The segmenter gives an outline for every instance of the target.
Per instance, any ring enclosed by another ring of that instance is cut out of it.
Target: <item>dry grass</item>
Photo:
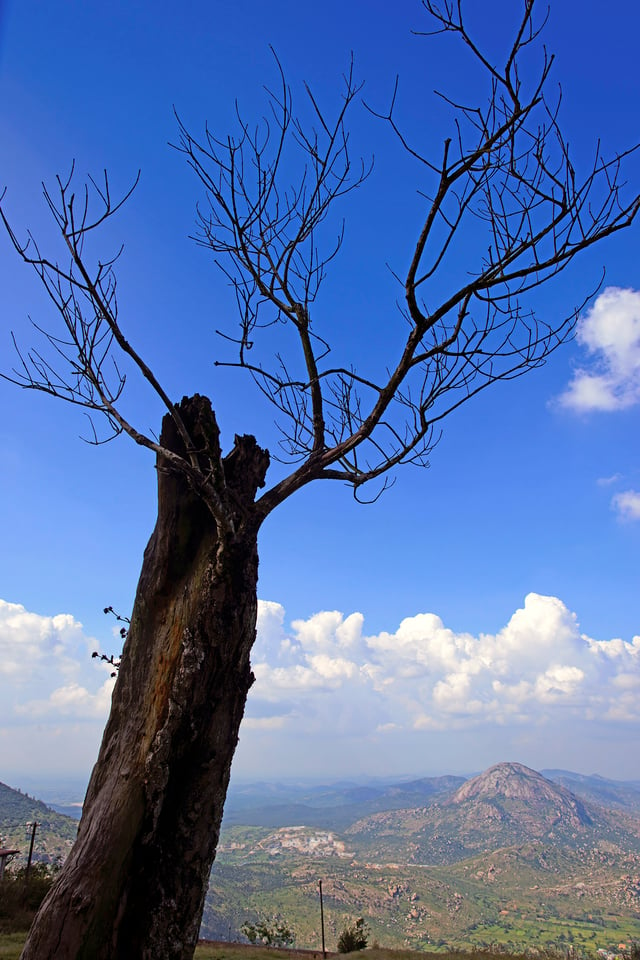
[[[321,960],[322,955],[321,951],[270,948],[247,945],[202,941],[198,946],[195,955],[195,960],[315,960]],[[425,960],[425,954],[441,960],[495,960],[499,957],[503,960],[531,960],[531,956],[523,954],[511,954],[487,950],[461,951],[430,951],[420,952],[374,947],[365,951],[348,954],[350,960]],[[0,960],[19,960],[26,933],[0,934]],[[538,955],[541,960],[559,960],[560,954],[545,952]],[[339,955],[327,952],[327,957],[334,958]]]

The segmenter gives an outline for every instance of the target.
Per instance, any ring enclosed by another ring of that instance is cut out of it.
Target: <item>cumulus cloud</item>
[[[58,717],[95,718],[104,720],[108,712],[113,681],[103,677],[110,668],[97,666],[90,655],[98,645],[96,641],[86,636],[80,623],[68,614],[48,616],[28,611],[22,605],[0,600],[0,722],[11,723],[14,718]]]
[[[70,614],[65,613],[49,616],[27,610],[23,605],[0,600],[0,755],[5,773],[9,770],[54,775],[64,772],[86,777],[95,759],[109,709],[114,680],[110,678],[111,667],[91,658],[91,652],[101,645],[85,633],[81,623]]]
[[[633,490],[627,490],[614,495],[611,501],[612,508],[618,515],[621,519],[629,521],[640,520],[640,492]]]
[[[29,612],[21,605],[0,600],[0,674],[11,678],[15,684],[32,679],[34,670],[46,663],[55,663],[59,669],[71,669],[72,665],[68,658],[68,652],[82,640],[82,626],[69,615],[43,616]]]
[[[591,362],[589,366],[578,366],[566,390],[559,398],[560,405],[576,412],[613,411],[624,409],[640,402],[640,291],[609,286],[598,296],[590,310],[578,320],[577,340],[584,347]]]
[[[436,614],[420,614],[403,620],[396,631],[366,636],[363,618],[358,613],[346,618],[334,611],[314,615],[306,621],[295,620],[287,632],[283,608],[277,611],[280,632],[275,660],[268,659],[259,634],[254,654],[257,681],[250,695],[249,717],[267,703],[280,715],[283,730],[307,731],[340,730],[340,723],[350,723],[343,733],[367,735],[416,730],[443,730],[514,724],[543,724],[571,714],[580,719],[589,717],[637,722],[640,718],[640,636],[629,642],[619,639],[595,640],[581,633],[577,618],[559,599],[531,593],[498,633],[458,633],[448,628]],[[273,633],[267,646],[274,650]]]
[[[504,755],[516,755],[518,744],[528,739],[546,743],[581,737],[590,745],[589,721],[596,723],[599,737],[621,743],[620,730],[635,731],[640,720],[640,637],[595,639],[582,633],[576,615],[558,598],[531,593],[495,633],[454,631],[435,613],[420,613],[402,620],[395,630],[369,634],[362,614],[326,610],[288,624],[284,608],[276,602],[259,602],[257,642],[252,657],[256,682],[251,690],[241,740],[251,745],[253,768],[274,752],[298,769],[321,762],[329,769],[346,744],[357,756],[368,757],[368,770],[383,755],[385,767],[431,738],[474,735],[473,743],[501,742]],[[5,755],[37,757],[40,764],[94,756],[108,711],[113,682],[88,654],[98,644],[86,636],[80,623],[67,613],[49,617],[27,611],[23,606],[0,601],[0,745]],[[405,768],[416,768],[416,759]]]
[[[63,686],[55,688],[46,699],[33,699],[21,704],[17,704],[15,709],[17,714],[35,719],[52,715],[65,716],[71,716],[78,719],[91,719],[106,720],[111,702],[111,697],[115,681],[109,677],[95,693],[91,693],[87,688],[76,682],[72,682]]]

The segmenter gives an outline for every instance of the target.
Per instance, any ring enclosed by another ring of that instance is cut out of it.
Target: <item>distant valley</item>
[[[296,930],[298,946],[317,947],[320,942],[318,880],[323,880],[326,937],[330,948],[348,918],[365,916],[375,939],[382,945],[418,948],[444,944],[467,946],[498,943],[514,946],[581,946],[592,952],[640,937],[640,784],[553,770],[538,773],[516,763],[502,763],[473,778],[444,777],[397,781],[261,784],[232,783],[203,920],[202,935],[213,939],[239,939],[241,923],[260,914],[280,914]],[[25,821],[35,818],[41,823],[35,854],[47,860],[66,854],[78,823],[0,784],[0,834],[18,848],[25,849]]]
[[[322,877],[327,937],[336,939],[347,917],[366,916],[374,938],[384,945],[417,948],[446,944],[465,946],[499,943],[514,946],[581,946],[591,952],[640,937],[640,782],[623,783],[552,770],[546,777],[517,763],[501,764],[470,780],[450,777],[361,786],[345,783],[313,788],[306,786],[236,788],[231,795],[203,923],[203,935],[227,938],[255,913],[280,913],[296,929],[300,945],[319,945],[318,880]]]

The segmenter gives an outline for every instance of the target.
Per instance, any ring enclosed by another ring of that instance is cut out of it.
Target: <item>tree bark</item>
[[[182,476],[158,461],[158,520],[144,556],[131,622],[100,752],[89,784],[77,840],[64,868],[37,915],[22,955],[22,960],[186,960],[194,954],[210,871],[215,856],[231,765],[248,691],[251,685],[250,651],[255,639],[257,604],[257,519],[253,506],[258,486],[263,486],[269,458],[252,437],[236,437],[235,447],[223,462],[226,497],[233,506],[235,534],[220,536],[211,512]],[[183,400],[179,410],[194,442],[218,445],[218,428],[208,400],[198,397]],[[164,418],[160,445],[185,453],[170,415]]]

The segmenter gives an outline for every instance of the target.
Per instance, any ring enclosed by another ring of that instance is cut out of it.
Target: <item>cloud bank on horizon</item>
[[[572,713],[589,720],[637,723],[640,718],[640,635],[627,642],[621,639],[595,640],[581,633],[576,616],[559,599],[531,593],[498,634],[454,633],[432,612],[405,618],[395,632],[366,636],[363,615],[324,611],[304,620],[294,620],[289,630],[284,628],[285,612],[280,603],[260,602],[258,636],[253,658],[256,683],[250,695],[248,715],[253,726],[282,727],[292,724],[312,735],[342,715],[341,701],[357,702],[355,721],[362,735],[389,730],[443,730],[539,723]]]
[[[258,635],[253,657],[256,682],[251,692],[241,738],[247,766],[262,777],[270,767],[282,774],[290,757],[291,773],[301,770],[300,748],[310,757],[328,742],[349,741],[349,750],[359,749],[368,772],[382,774],[404,754],[407,771],[411,769],[409,744],[442,735],[466,736],[468,770],[475,767],[474,743],[490,744],[493,738],[516,758],[523,732],[542,742],[576,722],[576,756],[587,748],[595,721],[600,737],[616,739],[624,728],[633,733],[640,718],[640,638],[596,640],[581,633],[576,615],[559,599],[530,593],[498,633],[455,633],[433,612],[404,618],[396,630],[367,636],[363,614],[324,611],[286,625],[284,607],[274,601],[259,602]],[[98,643],[84,635],[81,624],[67,613],[47,618],[16,604],[0,601],[0,743],[6,768],[32,770],[34,765],[61,772],[91,768],[108,710],[113,680],[104,674],[109,668],[89,658]],[[261,755],[265,769],[255,765]]]

